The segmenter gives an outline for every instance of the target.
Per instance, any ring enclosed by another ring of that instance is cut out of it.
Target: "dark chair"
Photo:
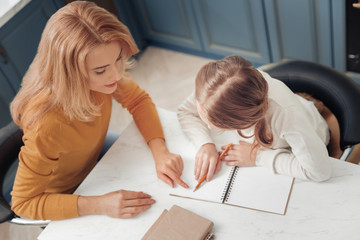
[[[36,225],[42,227],[46,226],[50,221],[36,220],[26,219],[16,216],[11,209],[10,204],[11,198],[10,193],[12,189],[19,161],[18,156],[20,149],[23,144],[22,138],[23,134],[22,130],[13,122],[11,122],[6,126],[0,129],[0,196],[0,223],[7,222],[24,225]]]
[[[269,64],[261,66],[259,69],[266,72],[271,76],[282,81],[294,92],[304,92],[323,102],[335,116],[339,122],[340,132],[340,147],[345,153],[349,153],[351,148],[356,144],[360,143],[360,108],[358,104],[360,104],[360,86],[347,76],[333,69],[316,63],[294,60],[287,61]],[[341,159],[344,159],[342,155]]]
[[[10,220],[15,216],[10,207],[10,193],[12,189],[13,181],[15,176],[18,163],[18,156],[20,149],[23,144],[22,140],[23,132],[15,123],[11,122],[6,126],[0,129],[0,188],[1,192],[0,199],[0,223]]]

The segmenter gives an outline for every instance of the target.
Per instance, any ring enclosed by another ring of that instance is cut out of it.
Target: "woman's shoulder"
[[[47,111],[44,115],[38,118],[36,122],[29,126],[26,126],[23,128],[24,134],[38,135],[46,137],[47,136],[55,136],[61,134],[61,129],[69,123],[70,121],[65,115],[63,112],[57,109],[54,109]]]

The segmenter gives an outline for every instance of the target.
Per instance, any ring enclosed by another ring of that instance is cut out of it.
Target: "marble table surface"
[[[18,12],[28,3],[32,0],[0,0],[0,28]]]
[[[296,179],[291,194],[285,216],[243,208],[169,196],[170,187],[157,178],[151,153],[133,122],[124,131],[119,138],[75,192],[82,195],[97,195],[121,189],[147,192],[157,201],[149,210],[132,219],[117,219],[104,216],[87,216],[71,219],[51,222],[37,238],[46,240],[57,239],[125,239],[129,240],[140,239],[161,213],[165,209],[170,209],[173,204],[178,205],[213,221],[214,225],[212,231],[218,239],[257,239],[274,239],[278,240],[311,239],[321,240],[360,239],[360,166],[334,159],[331,159],[333,174],[330,180],[320,183],[309,182]],[[173,152],[180,153],[185,159],[183,147],[188,141],[182,132],[174,112],[158,109],[163,126],[169,149]],[[184,179],[192,187],[197,183],[192,179]],[[189,164],[184,158],[184,164]]]

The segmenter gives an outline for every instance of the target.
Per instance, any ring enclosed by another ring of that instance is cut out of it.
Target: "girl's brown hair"
[[[268,108],[268,85],[261,73],[254,68],[250,62],[239,56],[230,56],[218,61],[211,62],[202,67],[196,77],[196,85],[195,96],[198,103],[204,109],[208,120],[215,126],[222,129],[237,129],[242,137],[253,137],[251,136],[243,136],[240,130],[246,129],[255,125],[254,135],[256,144],[267,146],[271,145],[273,140],[272,134],[265,120],[265,114]]]
[[[139,51],[127,27],[123,24],[113,15],[104,9],[97,6],[93,3],[85,1],[75,1],[58,10],[48,21],[43,32],[38,48],[38,52],[23,79],[22,85],[20,90],[12,102],[10,107],[12,116],[15,123],[22,127],[31,126],[51,109],[60,109],[70,120],[75,119],[82,121],[90,121],[95,117],[100,115],[100,105],[92,100],[92,94],[89,89],[87,80],[88,76],[85,64],[85,59],[88,53],[98,45],[118,41],[121,45],[124,59],[126,59],[126,69],[129,65],[128,58]],[[123,78],[130,78],[128,72]]]

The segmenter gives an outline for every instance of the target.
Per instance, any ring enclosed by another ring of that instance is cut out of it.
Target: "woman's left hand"
[[[188,188],[188,185],[179,177],[182,175],[183,167],[183,162],[181,156],[177,154],[170,153],[167,148],[164,140],[159,138],[149,140],[149,146],[153,154],[155,161],[157,176],[163,181],[172,187],[174,187],[174,182],[185,188]]]
[[[223,157],[222,161],[225,161],[227,166],[240,166],[242,167],[255,166],[256,156],[259,146],[254,147],[254,145],[243,141],[239,141],[239,144],[233,144],[225,156]],[[222,146],[222,150],[225,150],[227,146]]]

